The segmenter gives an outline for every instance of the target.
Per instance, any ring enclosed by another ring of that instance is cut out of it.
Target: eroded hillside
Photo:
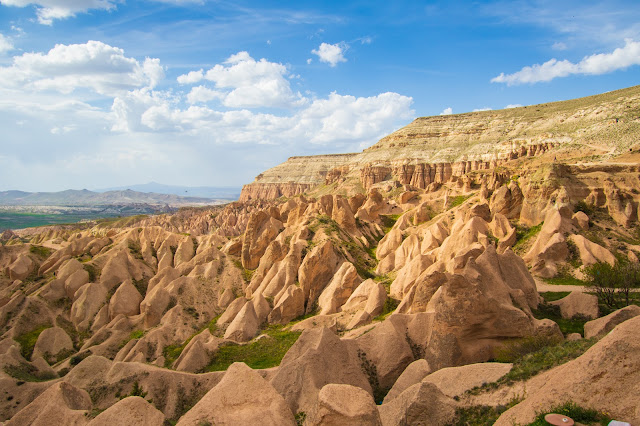
[[[499,422],[527,424],[558,401],[557,395],[632,423],[640,421],[636,399],[640,370],[638,319],[640,308],[633,305],[605,316],[597,297],[578,291],[550,305],[540,294],[541,278],[583,279],[587,265],[639,261],[640,154],[634,150],[637,119],[631,119],[638,87],[589,99],[499,112],[420,119],[357,156],[336,156],[330,168],[320,165],[314,171],[324,181],[294,180],[288,197],[268,186],[239,202],[212,208],[185,209],[175,214],[124,219],[72,226],[53,226],[5,233],[0,251],[0,419],[12,424],[110,424],[116,419],[130,423],[171,424],[446,424],[460,422],[461,415],[477,406],[499,415],[510,405]],[[523,372],[526,356],[499,363],[508,347],[533,340],[549,351],[563,352],[536,369]],[[613,143],[602,128],[622,129]],[[496,147],[495,136],[511,142]],[[600,377],[619,386],[603,387]],[[566,381],[550,380],[561,373]],[[524,131],[531,137],[518,142]]]

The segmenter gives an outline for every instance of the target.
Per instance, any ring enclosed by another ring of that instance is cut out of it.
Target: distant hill
[[[140,192],[162,194],[171,194],[186,197],[198,197],[214,199],[236,200],[240,197],[241,187],[194,187],[167,185],[154,182],[143,184],[139,184],[123,187],[119,187],[100,189],[96,189],[95,192],[120,191],[129,189]]]
[[[38,192],[8,191],[0,192],[0,205],[7,206],[98,206],[143,204],[154,205],[167,205],[176,207],[190,205],[216,204],[214,199],[199,197],[185,197],[172,194],[163,194],[133,191],[129,189],[117,191],[95,192],[84,189],[82,190],[68,190],[57,192]]]

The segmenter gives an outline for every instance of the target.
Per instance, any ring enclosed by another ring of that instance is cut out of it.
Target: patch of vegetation
[[[503,361],[510,360],[514,363],[513,369],[497,382],[508,383],[525,380],[544,371],[565,363],[578,357],[588,350],[592,345],[596,343],[596,339],[582,339],[575,341],[565,341],[561,343],[546,346],[534,343],[525,345],[534,350],[518,357],[503,357],[495,359]],[[514,356],[520,350],[515,349],[509,352]],[[525,352],[521,348],[520,352]]]
[[[400,300],[394,299],[390,297],[388,297],[385,302],[382,313],[373,319],[373,321],[381,321],[394,312],[400,303]]]
[[[640,264],[620,260],[613,266],[604,262],[600,262],[586,267],[584,271],[587,277],[587,285],[593,289],[601,302],[611,309],[615,309],[619,307],[627,306],[633,302],[633,298],[632,289],[640,288]]]
[[[576,212],[580,211],[586,214],[586,215],[590,217],[594,214],[595,208],[596,210],[595,206],[588,204],[583,200],[581,200],[576,203],[574,207],[574,211]]]
[[[28,360],[30,359],[33,353],[34,348],[40,333],[46,329],[51,327],[50,323],[49,325],[42,325],[31,331],[23,334],[14,338],[21,346],[21,353],[24,358]]]
[[[545,302],[539,305],[537,310],[532,311],[536,319],[550,319],[558,324],[559,327],[565,336],[572,333],[579,333],[584,336],[584,324],[590,319],[579,315],[567,320],[561,316],[560,308],[559,306],[548,304],[545,299]],[[562,292],[560,293],[550,293],[553,294],[569,294],[566,292]]]
[[[562,299],[570,294],[570,292],[540,292],[539,294],[542,296],[545,301],[546,302],[550,302]]]
[[[128,243],[128,247],[133,257],[139,260],[143,260],[143,256],[142,256],[140,243],[136,241],[129,240]]]
[[[534,335],[509,341],[494,352],[496,362],[512,363],[531,353],[539,351],[550,346],[554,346],[560,342],[560,338],[541,335]]]
[[[462,195],[456,196],[449,198],[447,210],[449,210],[462,204],[474,194],[470,194],[468,195]]]
[[[120,399],[123,399],[127,397],[134,396],[138,396],[144,398],[147,394],[139,384],[137,380],[133,383],[133,387],[130,393],[128,394],[119,396]]]
[[[582,261],[580,257],[578,248],[572,240],[568,239],[567,238],[566,242],[569,254],[568,255],[567,261],[573,268],[578,268],[582,265]]]
[[[303,426],[307,416],[306,413],[307,412],[301,411],[295,414],[295,420],[297,425],[299,426]]]
[[[143,279],[138,280],[132,279],[132,282],[136,289],[141,295],[144,298],[146,295],[149,279],[145,277],[141,278]]]
[[[89,276],[89,282],[96,282],[99,277],[100,273],[100,271],[93,264],[89,263],[85,263],[84,265],[83,263],[83,268],[88,272]]]
[[[163,355],[165,359],[165,368],[170,368],[173,364],[180,356],[184,349],[190,342],[195,336],[199,334],[207,328],[213,336],[217,330],[217,321],[220,316],[219,315],[214,318],[202,328],[192,335],[186,341],[181,344],[175,344],[166,346],[163,350]]]
[[[380,385],[377,373],[377,368],[375,364],[368,359],[365,352],[359,349],[357,353],[360,360],[361,368],[363,372],[367,378],[371,386],[373,393],[374,400],[378,405],[382,404],[383,400],[387,393],[388,393],[389,389],[382,389]]]
[[[401,215],[399,214],[396,214],[392,215],[379,215],[382,225],[385,234],[389,232],[393,227]]]
[[[263,369],[278,366],[286,353],[297,340],[301,332],[284,331],[281,326],[271,326],[263,331],[270,337],[260,339],[246,345],[240,345],[230,344],[220,347],[218,351],[213,357],[210,363],[205,369],[207,371],[221,371],[226,370],[229,366],[235,362],[243,362],[253,369]]]
[[[70,358],[70,365],[74,366],[78,365],[81,361],[85,359],[92,354],[91,353],[91,352],[87,350],[88,351],[82,352]]]
[[[36,245],[32,245],[29,249],[30,252],[43,259],[45,259],[49,257],[52,251],[51,249],[43,246]]]
[[[582,286],[586,285],[586,282],[579,279],[575,277],[569,272],[568,268],[559,268],[558,273],[555,277],[551,278],[544,278],[543,280],[547,283],[553,285],[565,285]]]
[[[555,413],[567,416],[577,422],[584,424],[599,424],[604,426],[609,424],[612,419],[607,415],[596,410],[582,407],[571,401],[568,401],[562,404],[554,406],[545,412],[538,414],[534,422],[528,424],[528,426],[546,426],[549,424],[544,420],[544,416],[548,413]]]
[[[502,413],[522,401],[516,397],[506,405],[501,405],[494,407],[482,405],[467,407],[461,407],[456,409],[454,420],[447,425],[452,426],[490,426],[494,424]]]
[[[526,246],[527,242],[529,242],[532,238],[537,236],[541,229],[542,229],[543,223],[530,227],[528,227],[521,225],[517,224],[515,225],[516,231],[516,241],[513,248],[516,253],[523,250]]]
[[[242,262],[239,260],[233,260],[233,264],[240,270],[243,278],[245,282],[249,283],[250,282],[255,271],[255,268],[254,270],[250,270],[243,267]]]
[[[4,368],[4,372],[10,376],[18,380],[28,382],[38,382],[49,381],[58,377],[54,374],[46,372],[41,372],[35,367],[29,364],[21,362],[19,365],[6,365]]]

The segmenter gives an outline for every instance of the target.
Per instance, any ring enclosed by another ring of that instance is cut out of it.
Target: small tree
[[[631,289],[640,288],[640,263],[624,262],[617,262],[613,267],[606,262],[601,262],[588,266],[584,271],[588,278],[587,285],[593,288],[601,301],[610,307],[617,307],[619,298],[623,299],[625,307],[630,304],[630,293]]]
[[[630,293],[631,289],[640,288],[640,264],[631,262],[628,262],[620,266],[620,286],[618,290],[624,297],[626,307],[630,304]]]

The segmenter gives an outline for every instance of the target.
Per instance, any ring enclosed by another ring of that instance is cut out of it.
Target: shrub
[[[640,265],[636,263],[632,263],[623,261],[618,261],[614,266],[601,262],[591,265],[584,270],[585,274],[588,278],[587,285],[593,288],[596,294],[600,300],[609,307],[614,308],[618,307],[619,302],[623,302],[624,306],[628,306],[630,302],[630,294],[631,288],[640,288]]]
[[[549,424],[544,420],[544,416],[548,413],[555,413],[567,416],[577,422],[585,424],[596,424],[607,425],[611,420],[608,416],[593,409],[586,408],[579,406],[574,402],[570,401],[554,406],[545,412],[539,413],[534,421],[527,426],[545,426]]]

